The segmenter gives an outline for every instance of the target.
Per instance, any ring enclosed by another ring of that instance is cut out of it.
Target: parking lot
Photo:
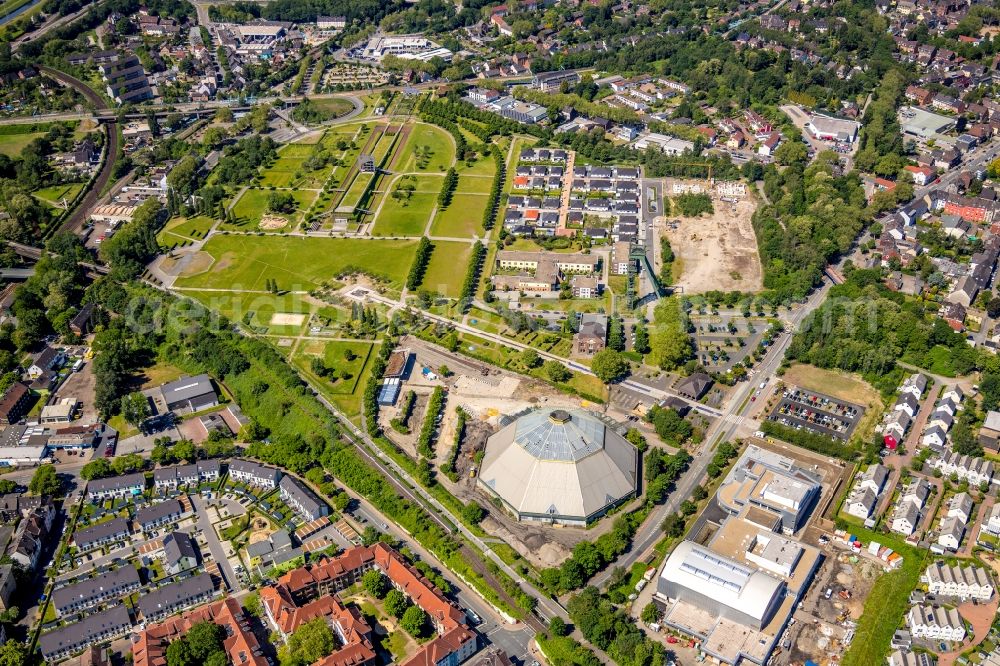
[[[796,429],[806,429],[812,432],[846,442],[850,437],[864,413],[863,407],[814,392],[794,387],[790,387],[785,390],[781,399],[770,415],[771,420]]]

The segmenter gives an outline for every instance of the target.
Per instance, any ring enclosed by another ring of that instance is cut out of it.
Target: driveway
[[[232,594],[237,594],[243,590],[226,553],[226,549],[220,541],[208,516],[207,502],[199,495],[191,495],[190,497],[197,517],[196,524],[203,534],[213,558],[217,564],[225,583],[229,588]]]
[[[958,650],[938,655],[938,666],[951,666],[963,652],[983,642],[989,634],[1000,600],[997,594],[994,594],[991,600],[984,604],[975,604],[971,602],[962,603],[957,608],[961,617],[972,625],[972,636],[967,638]]]

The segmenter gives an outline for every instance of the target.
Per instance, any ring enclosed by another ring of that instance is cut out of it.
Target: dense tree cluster
[[[216,182],[225,185],[245,185],[254,181],[257,177],[259,168],[268,164],[277,158],[276,143],[269,137],[251,135],[226,148],[223,155],[213,173]]]
[[[665,649],[660,643],[649,639],[630,617],[608,600],[602,597],[596,588],[588,587],[569,600],[567,607],[570,617],[586,639],[605,652],[619,666],[660,666],[666,662]]]
[[[650,352],[647,361],[651,364],[666,370],[675,370],[694,355],[694,348],[688,334],[688,320],[675,297],[660,299],[655,308],[653,325],[649,333]]]
[[[791,166],[780,172],[771,166],[765,173],[765,188],[770,204],[758,208],[753,218],[764,275],[764,286],[772,291],[774,300],[800,299],[818,284],[826,264],[848,249],[869,218],[864,208],[864,193],[857,175],[836,176],[838,159],[835,152],[823,152],[809,167]]]
[[[981,353],[968,345],[963,335],[953,330],[943,319],[927,317],[922,303],[911,301],[885,288],[875,271],[856,271],[848,271],[848,283],[833,289],[824,305],[808,316],[788,347],[787,358],[826,368],[833,368],[859,373],[883,391],[892,390],[898,376],[897,361],[902,360],[920,367],[933,368],[952,374],[965,374],[982,366]]]

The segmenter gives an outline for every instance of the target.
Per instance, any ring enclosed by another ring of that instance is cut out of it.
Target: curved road
[[[73,233],[79,233],[86,219],[89,212],[97,202],[101,192],[110,180],[116,161],[119,149],[119,136],[110,123],[104,124],[106,150],[103,166],[89,189],[72,214],[68,216],[59,230]],[[96,92],[83,82],[63,72],[44,66],[37,66],[41,72],[63,84],[77,90],[99,111],[110,109],[105,100]]]

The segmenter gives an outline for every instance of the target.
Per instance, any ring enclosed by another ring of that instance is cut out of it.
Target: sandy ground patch
[[[306,314],[282,313],[275,312],[270,319],[270,326],[300,326],[304,323]]]
[[[666,233],[676,257],[674,283],[682,286],[685,293],[700,293],[712,290],[754,292],[762,290],[762,270],[751,218],[758,205],[751,195],[733,204],[714,198],[714,213],[696,218],[680,218],[672,216],[657,224],[659,234]],[[680,220],[674,229],[666,222]]]
[[[280,229],[287,226],[288,222],[286,219],[278,216],[265,215],[259,224],[259,227],[263,230],[273,230]]]
[[[184,277],[196,275],[206,271],[213,265],[214,259],[208,252],[199,251],[195,253],[182,256],[177,258],[172,270],[167,264],[172,260],[168,256],[160,267],[168,274]]]

